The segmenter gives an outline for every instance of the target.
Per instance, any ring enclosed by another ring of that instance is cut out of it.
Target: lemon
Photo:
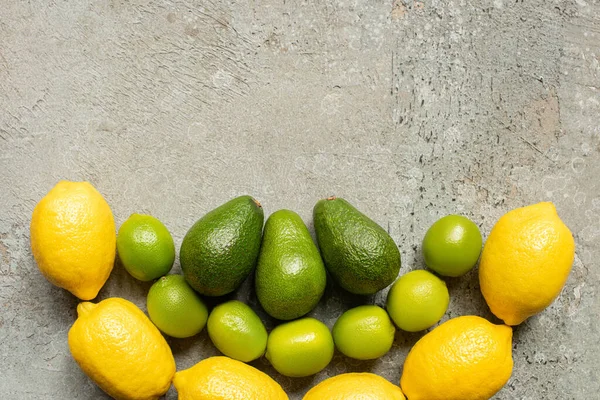
[[[338,350],[347,356],[357,359],[362,360],[376,359],[386,354],[391,348],[394,340],[395,328],[386,311],[379,307],[374,305],[365,305],[353,308],[343,313],[335,323],[332,331],[335,344]]]
[[[510,211],[500,218],[491,231],[483,250],[479,268],[479,280],[482,293],[492,312],[509,325],[517,325],[531,316],[540,312],[550,305],[559,294],[567,279],[574,261],[575,245],[573,237],[569,229],[560,219],[553,204],[548,202],[544,202]]]
[[[291,377],[306,377],[317,373],[324,369],[332,360],[334,351],[334,343],[330,332],[327,326],[314,318],[303,318],[298,320],[285,323],[272,330],[268,338],[267,349],[265,356],[280,374]]]
[[[326,379],[308,391],[302,400],[406,400],[400,388],[380,376],[370,373],[345,373]]]
[[[175,257],[175,248],[173,239],[167,228],[156,218],[150,215],[132,214],[122,225],[119,230],[116,242],[119,257],[125,269],[135,278],[142,281],[150,281],[165,275],[171,270]]]
[[[109,206],[100,193],[89,182],[77,182],[61,181],[34,207],[30,227],[31,248],[34,258],[42,274],[53,284],[67,290],[82,300],[90,300],[95,298],[109,276],[114,264],[116,239],[114,219]]]
[[[147,298],[147,307],[149,316],[152,321],[161,331],[170,336],[177,338],[184,338],[193,336],[200,332],[206,324],[208,316],[208,311],[205,305],[197,293],[191,288],[182,275],[168,275],[161,278],[153,284],[149,291]]]
[[[244,362],[249,362],[262,356],[266,349],[268,334],[260,318],[248,305],[236,300],[232,300],[214,307],[209,317],[207,328],[209,336],[214,345],[225,355]]]
[[[487,400],[500,390],[511,376],[513,364],[512,355],[512,329],[505,325],[495,325],[480,317],[474,316],[462,316],[445,322],[421,338],[409,352],[404,365],[400,385],[407,398],[411,400]]]
[[[174,378],[173,383],[178,392],[178,400],[288,400],[288,397],[278,383],[261,371],[244,363],[227,357],[220,356],[205,359],[188,369],[176,373]]]
[[[426,270],[416,270],[408,273],[399,278],[393,285],[389,291],[386,306],[389,314],[393,321],[400,329],[411,332],[415,332],[424,330],[436,324],[444,316],[449,304],[449,293],[445,282]]]
[[[429,228],[423,240],[422,249],[425,263],[431,269],[441,275],[453,277],[457,277],[465,274],[475,266],[481,252],[482,242],[481,234],[476,224],[464,216],[454,215],[448,215],[438,220]]]
[[[68,333],[68,342],[72,356],[84,372],[103,390],[117,400],[144,400],[157,399],[168,390],[176,368],[174,359],[168,344],[158,330],[140,309],[129,301],[119,298],[109,298],[98,303],[82,302],[77,307],[78,317]]]

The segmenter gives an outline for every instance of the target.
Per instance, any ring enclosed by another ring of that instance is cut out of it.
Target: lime
[[[184,338],[193,336],[200,332],[206,324],[208,316],[208,311],[205,305],[196,292],[192,289],[181,275],[169,275],[161,278],[153,284],[149,291],[147,298],[147,307],[149,316],[152,321],[163,333],[176,338]]]
[[[258,358],[264,354],[267,343],[267,332],[262,322],[258,316],[248,305],[236,300],[232,300],[214,307],[208,319],[207,328],[210,339],[220,352],[225,355],[240,361],[249,362]]]
[[[122,224],[119,230],[116,241],[119,258],[127,271],[135,278],[142,281],[148,281],[156,279],[168,273],[172,267],[175,257],[175,249],[172,237],[166,227],[157,219],[151,215],[133,214]]]
[[[482,238],[479,230],[476,224],[464,216],[454,215],[448,215],[438,220],[430,227],[425,236],[423,241],[422,248],[425,262],[428,267],[441,275],[453,277],[458,277],[468,272],[476,263],[479,257],[482,246]]]
[[[449,304],[449,294],[445,282],[426,270],[415,270],[404,275],[397,280],[390,289],[387,299],[387,311],[394,322],[400,329],[411,332],[415,332],[427,329],[437,323],[445,313]]]
[[[388,352],[391,348],[394,340],[395,328],[386,311],[380,307],[373,305],[366,305],[353,308],[343,313],[336,322],[333,328],[333,336],[335,344],[339,351],[349,357],[361,360],[367,360],[379,358]]]
[[[266,357],[277,371],[283,375],[291,377],[306,377],[317,373],[325,368],[333,358],[334,346],[331,334],[327,326],[314,318],[304,318],[277,326],[269,335],[267,345]]]

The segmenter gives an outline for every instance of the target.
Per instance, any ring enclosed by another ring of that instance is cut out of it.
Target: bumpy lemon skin
[[[87,376],[109,395],[118,400],[156,400],[169,390],[176,368],[175,362],[169,346],[159,331],[138,307],[125,299],[117,298],[108,298],[96,304],[88,302],[81,302],[77,308],[79,316],[69,331],[68,342],[72,356]]]
[[[512,329],[505,325],[495,325],[478,316],[463,316],[449,320],[435,328],[420,339],[410,351],[405,361],[400,383],[403,392],[409,400],[487,400],[500,390],[510,378],[513,366],[512,351]]]
[[[380,376],[370,373],[345,373],[327,379],[310,389],[303,398],[303,400],[406,400],[400,388]]]
[[[114,264],[116,248],[116,230],[113,216],[109,206],[100,193],[89,182],[78,182],[60,181],[34,208],[30,225],[30,237],[33,256],[42,274],[53,284],[67,290],[82,300],[90,300],[95,298],[111,273]]]
[[[479,269],[479,280],[482,293],[492,312],[507,324],[512,326],[520,324],[528,318],[542,311],[551,304],[560,293],[572,268],[575,254],[575,243],[572,233],[559,217],[553,203],[543,202],[510,211],[500,218],[491,231],[483,249]]]
[[[206,358],[190,368],[176,373],[173,382],[178,394],[178,400],[288,400],[288,397],[279,384],[266,374],[259,370],[242,362],[223,356]]]

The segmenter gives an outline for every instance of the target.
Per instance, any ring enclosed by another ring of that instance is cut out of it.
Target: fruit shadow
[[[327,281],[323,296],[314,309],[305,316],[315,318],[325,323],[331,329],[336,319],[345,311],[356,306],[368,304],[375,304],[378,297],[377,294],[365,296],[352,294],[343,289],[336,284],[327,272]],[[246,279],[237,290],[226,295],[217,297],[201,296],[210,310],[219,304],[232,300],[237,300],[247,304],[256,312],[263,322],[268,331],[283,323],[288,322],[276,319],[267,314],[260,304],[254,289],[255,283],[255,275],[253,271]]]
[[[221,356],[221,354],[212,343],[208,335],[206,327],[200,333],[188,338],[175,338],[164,335],[165,338],[170,346],[177,363],[177,371],[189,368],[204,359],[215,356]]]
[[[522,344],[527,342],[526,336],[530,334],[535,330],[535,326],[539,324],[538,320],[542,314],[537,314],[530,317],[525,321],[518,325],[512,326],[513,332],[513,350],[515,350]],[[502,321],[497,323],[503,323]]]
[[[396,382],[398,382],[402,373],[404,362],[410,350],[415,344],[420,339],[433,328],[429,328],[431,329],[418,332],[408,332],[398,329],[396,331],[392,348],[388,354],[393,354],[393,363],[399,366],[397,373],[398,374],[393,377]]]
[[[146,310],[146,297],[149,289],[154,282],[143,282],[134,278],[126,271],[117,256],[113,265],[113,268],[109,277],[95,298],[87,301],[97,303],[108,298],[115,297],[123,298],[132,302],[138,306],[141,310]],[[68,327],[77,319],[77,305],[84,301],[79,299],[65,290],[52,286],[49,290],[57,293],[48,296],[47,298],[52,298],[55,304],[54,309],[65,310],[57,315],[61,318],[64,318]],[[122,295],[127,292],[127,296]]]
[[[255,291],[255,271],[253,271],[240,286],[237,290],[227,295],[210,299],[213,305],[213,306],[230,300],[238,300],[248,305],[260,318],[268,332],[278,325],[284,322],[271,317],[261,306]]]
[[[148,292],[154,281],[143,282],[131,276],[123,266],[118,256],[116,256],[112,271],[109,278],[100,291],[94,302],[98,302],[107,298],[114,297],[121,297],[134,303],[142,310],[146,311],[146,299]]]
[[[26,247],[26,255],[16,258],[17,268],[13,269],[8,265],[7,275],[4,277],[15,278],[21,281],[18,298],[16,294],[17,286],[12,284],[10,278],[6,284],[8,288],[15,289],[15,296],[10,291],[6,293],[10,296],[8,297],[2,297],[3,301],[18,301],[22,298],[29,299],[34,306],[30,310],[35,310],[36,318],[30,318],[39,324],[38,329],[35,333],[40,333],[49,325],[45,322],[51,319],[59,326],[64,327],[69,327],[73,324],[77,317],[76,307],[82,301],[68,291],[49,282],[40,271],[38,266],[29,247]],[[0,336],[4,337],[2,329],[3,318],[7,310],[6,305],[1,309],[4,313],[0,315]]]
[[[480,316],[496,324],[504,323],[492,314],[481,292],[479,281],[479,259],[471,270],[465,274],[459,277],[449,277],[440,275],[426,266],[424,259],[421,245],[412,245],[414,267],[410,270],[421,269],[429,271],[445,282],[449,291],[450,301],[446,314],[439,323],[455,317],[467,315],[475,315]]]
[[[254,292],[254,270],[242,283],[237,289],[230,293],[220,296],[211,296],[201,295],[202,298],[209,310],[220,304],[233,300],[237,300],[247,304],[256,312],[256,308],[261,308]]]
[[[296,378],[288,377],[281,374],[274,369],[267,359],[264,356],[248,364],[262,371],[268,375],[281,385],[285,392],[292,398],[301,398],[304,393],[310,388],[315,385],[317,381],[320,381],[319,376],[325,372],[323,371],[318,374],[306,377]]]
[[[37,312],[36,318],[32,318],[33,321],[37,321],[38,325],[34,334],[39,335],[46,333],[51,334],[47,330],[49,326],[71,327],[78,317],[77,310],[77,305],[84,301],[81,300],[66,290],[50,284],[40,273],[35,275],[39,275],[34,279],[39,280],[39,284],[29,286],[25,291],[29,299],[35,299],[40,301],[34,301],[35,306],[29,310]],[[52,325],[47,325],[47,320],[53,320]],[[0,328],[2,321],[0,317]]]
[[[201,360],[211,357],[224,355],[213,345],[207,332],[207,328],[205,327],[200,333],[190,338],[174,338],[165,336],[177,361],[177,369],[180,370],[191,367]],[[231,300],[238,300],[247,304],[257,313],[262,310],[256,299],[253,301],[251,298],[253,294],[253,274],[251,274],[242,284],[238,289],[231,293],[221,296],[208,296],[200,295],[210,314],[215,306]],[[258,314],[263,317],[260,313]]]
[[[336,349],[333,360],[332,360],[331,364],[336,372],[339,370],[343,371],[343,373],[372,372],[375,367],[378,363],[378,359],[370,360],[358,360],[347,356],[343,354]]]
[[[450,295],[450,301],[448,310],[442,321],[460,316],[469,315],[475,315],[480,316],[496,324],[503,323],[490,310],[481,292],[479,281],[478,265],[462,276],[458,277],[448,277],[437,275],[440,278],[445,281]]]

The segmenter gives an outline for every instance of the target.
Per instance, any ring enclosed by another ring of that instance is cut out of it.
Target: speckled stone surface
[[[169,227],[178,247],[189,226],[206,212],[238,194],[250,194],[262,201],[267,215],[281,207],[297,211],[312,229],[311,210],[317,199],[333,194],[344,197],[387,229],[402,250],[402,273],[424,267],[419,245],[429,225],[444,214],[459,213],[474,219],[486,237],[497,218],[512,208],[544,200],[552,201],[576,237],[577,253],[569,281],[554,305],[514,330],[514,375],[495,400],[586,400],[600,398],[599,280],[600,234],[600,2],[596,0],[368,1],[265,1],[13,0],[3,2],[0,12],[0,302],[0,394],[7,399],[98,399],[106,397],[80,370],[67,351],[67,332],[75,317],[76,298],[48,283],[37,270],[29,248],[29,219],[35,203],[60,179],[91,181],[107,199],[119,225],[133,212],[152,213]],[[328,369],[309,379],[289,379],[276,374],[265,359],[252,363],[272,375],[297,400],[313,385],[329,376],[348,371],[373,371],[397,384],[408,349],[421,335],[398,332],[391,352],[375,362],[356,362],[337,354]],[[476,270],[461,278],[448,280],[452,300],[445,319],[470,313],[492,318],[478,288]],[[368,299],[355,298],[329,284],[327,294],[312,315],[331,325],[343,310],[362,303],[385,304],[386,290]],[[118,264],[98,299],[121,295],[145,309],[145,296],[150,284],[137,283]],[[217,353],[205,333],[188,340],[170,340],[180,370],[191,366],[203,358]],[[245,300],[260,311],[248,281],[234,297]],[[261,313],[269,328],[275,324]],[[173,388],[165,398],[177,398]]]

